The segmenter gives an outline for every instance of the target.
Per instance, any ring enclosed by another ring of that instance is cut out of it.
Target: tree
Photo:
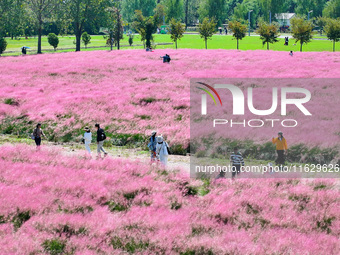
[[[269,50],[269,43],[273,43],[278,42],[279,33],[278,35],[279,29],[279,25],[276,23],[269,24],[269,23],[262,21],[261,21],[257,30],[256,33],[260,35],[260,39],[262,40],[263,45],[267,44],[267,50]]]
[[[49,43],[54,49],[56,51],[57,46],[58,48],[59,40],[57,35],[53,33],[49,33],[48,36],[48,41]]]
[[[327,22],[327,18],[323,17],[318,17],[315,22],[316,24],[317,27],[318,25],[320,35],[322,35],[322,33]]]
[[[300,17],[295,17],[291,19],[291,29],[293,38],[298,42],[300,41],[300,50],[302,53],[302,48],[303,44],[306,44],[310,42],[313,37],[313,26],[311,21],[308,21]]]
[[[323,11],[323,16],[331,18],[339,18],[340,16],[340,0],[331,0],[327,2],[325,7]]]
[[[212,18],[216,21],[216,25],[220,26],[224,23],[225,19],[225,0],[203,0],[200,5],[199,10],[199,17],[201,21],[205,18]]]
[[[81,37],[83,42],[85,46],[86,49],[87,47],[87,45],[91,43],[91,37],[87,32],[83,32]]]
[[[6,42],[5,38],[1,37],[0,38],[0,55],[5,51],[7,46],[7,42]]]
[[[121,6],[121,10],[122,18],[126,21],[128,22],[132,22],[134,18],[134,14],[135,10],[139,10],[142,12],[143,16],[152,16],[154,13],[154,9],[156,6],[156,0],[123,0]]]
[[[27,0],[27,5],[36,22],[36,24],[38,35],[38,47],[37,52],[38,54],[42,53],[41,50],[41,39],[42,35],[43,23],[44,19],[51,17],[52,12],[57,8],[60,1],[58,0]]]
[[[325,3],[329,0],[298,0],[300,1],[296,1],[295,13],[296,13],[299,15],[307,15],[309,11],[313,10],[312,14],[311,12],[310,14],[310,18],[314,17],[318,17],[322,15],[323,10],[325,6]]]
[[[129,34],[129,38],[128,41],[130,46],[132,46],[133,42],[133,35],[131,34]]]
[[[174,43],[175,41],[176,50],[177,48],[177,40],[180,40],[183,36],[184,31],[185,33],[185,25],[183,25],[180,21],[176,21],[173,17],[170,22],[170,29],[171,39]]]
[[[166,20],[168,23],[171,19],[175,18],[174,19],[178,20],[182,19],[183,15],[183,0],[165,0],[165,4],[166,10],[165,9],[166,15]]]
[[[327,19],[325,28],[325,32],[328,38],[328,39],[333,41],[333,52],[335,52],[335,43],[339,41],[340,39],[340,20],[338,19]]]
[[[120,12],[120,6],[118,2],[115,7],[109,8],[108,9],[111,14],[111,19],[110,32],[112,38],[116,44],[117,46],[117,50],[121,49],[120,48],[120,40],[124,39],[123,38],[123,34],[124,30],[123,27],[123,23],[122,16]]]
[[[73,25],[76,38],[76,51],[80,51],[81,47],[81,36],[84,30],[85,25],[95,21],[100,18],[103,13],[102,9],[106,6],[104,0],[69,0],[67,1],[63,1],[64,5],[63,7],[67,13],[67,15],[71,21]]]
[[[136,10],[135,13],[135,17],[133,22],[133,26],[135,30],[139,33],[141,37],[141,41],[144,43],[145,40],[145,46],[148,48],[152,47],[151,46],[151,42],[153,39],[153,33],[155,33],[157,28],[158,23],[157,22],[159,21],[158,17],[150,16],[145,18],[140,10]]]
[[[1,31],[0,33],[4,35],[10,36],[12,40],[15,36],[22,35],[23,33],[24,23],[27,15],[25,9],[24,0],[1,0],[0,3],[0,27],[2,27]]]
[[[186,30],[188,26],[196,23],[199,17],[198,8],[199,10],[199,5],[201,4],[201,0],[184,0],[184,18],[185,26]]]
[[[199,31],[200,37],[204,39],[205,43],[205,47],[207,50],[207,40],[211,38],[215,32],[216,30],[216,23],[214,18],[211,19],[211,20],[208,18],[204,18],[202,23],[199,24]]]
[[[232,31],[233,33],[233,37],[236,38],[237,42],[237,49],[239,49],[239,40],[242,40],[246,35],[247,30],[247,26],[239,21],[230,21],[229,23],[229,27]]]

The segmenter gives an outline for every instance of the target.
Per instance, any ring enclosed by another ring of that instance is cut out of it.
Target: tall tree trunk
[[[333,40],[333,52],[335,52],[335,40]]]
[[[207,39],[205,39],[205,47],[207,50]]]
[[[239,48],[239,39],[237,39],[237,51]]]
[[[41,47],[42,27],[42,19],[40,15],[39,17],[38,32],[38,46],[37,53],[40,54],[42,53]]]
[[[300,52],[302,52],[302,47],[303,43],[301,41],[300,43]]]
[[[76,51],[80,51],[81,43],[81,31],[77,31],[76,36]]]
[[[269,42],[267,42],[267,50],[269,50]]]
[[[185,11],[185,29],[187,29],[188,23],[188,10],[189,0],[186,0]]]
[[[176,49],[177,51],[177,40],[175,41]]]
[[[121,29],[121,25],[120,27],[121,21],[120,12],[118,8],[117,9],[117,21],[118,25],[117,36],[117,50],[121,49],[120,48],[120,39]]]

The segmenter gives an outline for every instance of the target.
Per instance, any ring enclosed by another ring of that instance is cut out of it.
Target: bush
[[[5,51],[7,46],[7,42],[6,42],[5,38],[0,37],[0,55]]]
[[[82,35],[82,40],[85,46],[86,49],[87,47],[87,45],[90,44],[91,38],[91,36],[86,32],[85,31]]]
[[[57,35],[53,33],[49,33],[48,36],[48,41],[50,45],[54,48],[55,51],[57,47],[58,47],[59,41],[59,40]]]
[[[50,240],[45,240],[42,245],[45,251],[46,252],[52,255],[54,255],[63,254],[66,246],[65,241],[62,241],[58,239],[54,239]]]
[[[133,35],[131,34],[130,33],[128,41],[130,46],[132,46],[133,42]]]

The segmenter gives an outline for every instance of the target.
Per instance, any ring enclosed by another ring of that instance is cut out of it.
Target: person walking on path
[[[88,153],[91,155],[91,151],[90,146],[92,139],[92,134],[89,128],[90,127],[85,127],[84,130],[85,130],[84,137],[84,141],[85,147]]]
[[[108,153],[104,150],[103,146],[105,139],[106,141],[106,136],[104,131],[101,127],[100,129],[100,124],[96,123],[95,126],[97,129],[97,154],[98,152],[97,158],[101,158],[101,151],[105,152],[104,153],[104,157],[106,157]]]
[[[278,157],[275,162],[277,163],[275,164],[279,164],[281,165],[285,164],[285,151],[286,153],[288,148],[286,139],[283,136],[283,132],[280,131],[277,138],[272,137],[272,143],[275,144],[276,144],[276,149],[278,156]]]
[[[40,150],[40,148],[42,136],[46,139],[46,137],[42,129],[41,128],[41,123],[38,123],[36,127],[33,132],[33,137],[31,138],[34,138],[37,148],[37,150]]]
[[[148,148],[150,149],[151,155],[151,161],[155,161],[156,159],[156,146],[157,142],[156,137],[157,132],[156,131],[152,131],[151,136],[149,140]]]
[[[235,146],[234,151],[231,155],[230,158],[232,165],[232,179],[236,178],[235,177],[235,176],[240,174],[241,166],[241,165],[244,166],[244,160],[242,155],[237,147],[236,148]]]
[[[169,153],[168,151],[169,147],[167,142],[165,142],[162,136],[158,136],[157,139],[156,150],[156,154],[163,166],[167,166],[167,162]]]

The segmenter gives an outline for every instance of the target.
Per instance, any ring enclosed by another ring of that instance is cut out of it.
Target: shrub
[[[5,51],[7,46],[7,42],[6,42],[5,38],[1,37],[0,38],[0,55]]]
[[[4,103],[10,105],[15,106],[19,106],[19,104],[17,100],[13,98],[6,98],[4,101]]]
[[[54,48],[55,51],[57,47],[58,47],[59,41],[59,40],[57,35],[53,33],[49,33],[48,36],[48,41],[50,45]]]
[[[133,42],[133,35],[131,34],[130,33],[128,41],[130,46],[132,46]]]
[[[30,213],[30,211],[23,211],[17,210],[17,214],[12,218],[12,222],[15,229],[19,229],[23,224],[31,218]]]
[[[86,46],[92,42],[90,42],[91,40],[91,36],[86,32],[85,31],[82,35],[82,40],[85,46],[86,49],[88,47]]]
[[[66,242],[58,239],[53,239],[51,240],[45,240],[42,245],[43,249],[44,247],[45,252],[49,253],[50,255],[54,255],[63,254],[66,246]]]

